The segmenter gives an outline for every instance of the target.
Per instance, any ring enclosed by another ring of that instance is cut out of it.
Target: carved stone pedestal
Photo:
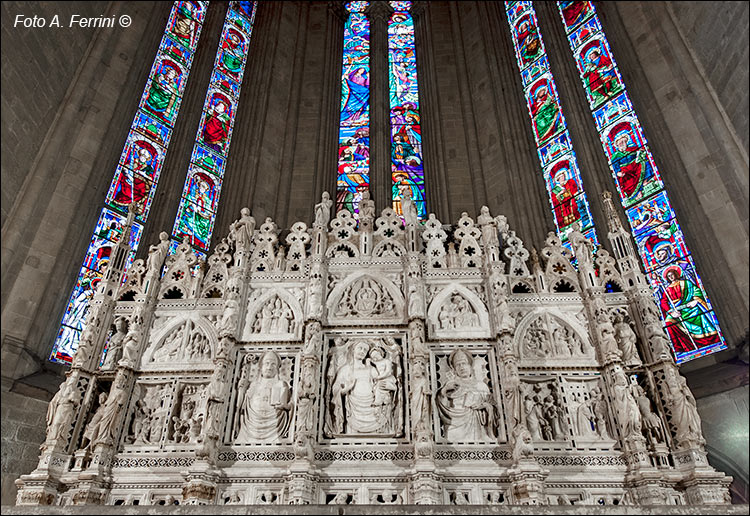
[[[545,479],[549,475],[549,471],[544,469],[533,459],[521,461],[516,465],[507,471],[512,484],[511,489],[515,499],[513,504],[524,505],[540,505],[545,504],[546,500],[545,493]]]
[[[315,502],[315,498],[319,476],[310,466],[306,461],[295,461],[289,468],[289,473],[287,477],[288,503],[296,505],[307,505]]]
[[[417,466],[414,473],[411,477],[411,490],[414,503],[420,505],[437,505],[442,503],[441,498],[441,485],[439,477],[434,473],[434,463],[431,468]]]
[[[109,486],[100,480],[94,475],[86,473],[81,473],[78,478],[81,480],[71,498],[73,505],[103,505],[105,502]]]
[[[683,472],[683,477],[681,484],[684,488],[688,504],[694,505],[709,504],[723,504],[730,503],[731,497],[728,489],[733,478],[713,469],[708,463],[706,452],[699,448],[692,448],[673,452],[676,470]]]
[[[33,473],[28,475],[24,475],[15,481],[18,491],[16,501],[16,505],[54,505],[56,501],[58,490],[58,483],[45,475],[37,475]]]
[[[218,476],[215,470],[205,461],[197,461],[188,472],[183,473],[185,480],[185,484],[182,489],[183,505],[211,505],[216,504],[217,486],[217,482]]]
[[[55,450],[51,448],[43,449],[38,466],[33,472],[27,475],[23,475],[15,481],[18,491],[16,505],[51,505],[55,503],[59,488],[59,478],[66,471],[70,456]]]
[[[634,503],[640,505],[666,505],[668,502],[668,495],[661,483],[662,477],[662,473],[653,468],[649,471],[639,471],[626,475],[626,483],[630,488],[630,496]]]

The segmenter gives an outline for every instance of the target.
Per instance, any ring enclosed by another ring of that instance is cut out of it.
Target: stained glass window
[[[567,236],[575,223],[580,224],[582,232],[598,246],[598,242],[574,151],[555,85],[539,30],[535,12],[530,1],[505,2],[509,24],[527,107],[532,123],[532,128],[558,235],[568,247]]]
[[[363,190],[368,190],[370,181],[369,160],[370,136],[369,132],[370,114],[369,108],[370,92],[370,68],[369,64],[370,44],[370,23],[364,11],[369,3],[364,1],[355,1],[344,4],[349,13],[344,30],[344,40],[342,74],[341,105],[339,132],[337,185],[336,211],[346,209],[353,213],[357,213]]]
[[[96,226],[64,315],[61,326],[50,356],[52,362],[69,363],[77,347],[84,326],[89,304],[108,264],[112,250],[122,234],[129,204],[136,202],[141,210],[132,229],[130,244],[133,250],[126,264],[131,263],[151,207],[162,166],[177,117],[208,3],[203,1],[196,2],[176,1],[173,6],[134,118]]]
[[[409,188],[420,219],[426,219],[425,190],[420,115],[414,36],[414,21],[409,11],[412,2],[404,1],[394,1],[389,3],[394,10],[388,25],[389,79],[390,104],[391,148],[392,190],[393,210],[402,215],[401,201],[402,193]]]
[[[661,310],[663,321],[671,340],[677,364],[726,348],[715,313],[701,281],[662,182],[655,162],[592,3],[584,1],[557,2],[571,49],[573,53],[605,154],[608,160],[622,205],[625,209],[648,279]]]
[[[233,129],[251,36],[257,2],[232,2],[227,13],[211,77],[179,207],[172,232],[177,241],[172,243],[173,251],[184,236],[188,236],[191,244],[197,251],[205,253],[209,249]]]

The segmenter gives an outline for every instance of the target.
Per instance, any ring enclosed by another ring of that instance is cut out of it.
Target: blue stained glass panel
[[[211,151],[199,145],[195,145],[193,151],[191,158],[191,164],[194,164],[218,177],[222,177],[224,173],[226,163],[226,159],[222,156]]]

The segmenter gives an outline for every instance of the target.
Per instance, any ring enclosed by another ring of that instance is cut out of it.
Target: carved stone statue
[[[113,369],[118,361],[123,350],[123,345],[127,332],[127,319],[124,317],[118,317],[115,321],[114,325],[115,329],[115,333],[110,338],[107,344],[107,350],[105,358],[101,367],[102,370],[106,370]]]
[[[397,345],[393,342],[390,346],[366,340],[358,340],[346,345],[337,345],[329,362],[328,384],[331,388],[329,406],[328,434],[356,434],[401,435],[403,422],[399,420],[401,400],[398,386],[400,379]]]
[[[359,206],[359,214],[358,212],[359,219],[363,226],[367,225],[371,227],[372,224],[375,219],[376,213],[375,202],[371,199],[369,190],[363,190]]]
[[[514,429],[512,434],[513,438],[513,447],[512,454],[513,462],[516,464],[525,459],[529,459],[533,457],[533,450],[532,437],[528,429],[522,425],[517,425]]]
[[[613,370],[613,406],[621,432],[624,438],[641,435],[642,426],[642,422],[639,408],[632,394],[630,385],[626,376],[622,369],[619,367]]]
[[[642,364],[636,345],[636,334],[622,316],[618,315],[615,320],[614,329],[619,348],[622,352],[622,359],[624,364],[628,366],[636,366]]]
[[[218,332],[220,337],[227,336],[233,336],[237,328],[237,323],[240,309],[238,301],[229,297],[225,302],[225,306],[218,327]]]
[[[276,442],[287,435],[290,421],[290,399],[291,391],[288,383],[280,377],[281,358],[274,351],[267,351],[260,358],[259,375],[248,385],[240,411],[240,427],[237,440],[243,442],[251,441],[256,442]]]
[[[138,349],[141,335],[140,334],[140,328],[132,324],[126,335],[123,347],[123,357],[118,364],[134,367],[137,363],[138,357]]]
[[[109,395],[103,392],[99,395],[99,407],[87,427],[83,435],[83,449],[87,449],[92,443],[103,442],[106,444],[112,444],[115,438],[115,434],[117,430],[117,423],[127,400],[128,394],[125,388],[124,381],[119,377],[113,384]]]
[[[697,410],[696,401],[688,387],[685,379],[671,367],[668,367],[665,381],[667,389],[667,401],[670,406],[672,414],[672,422],[675,427],[678,447],[684,449],[701,445],[705,442],[702,436],[701,420]]]
[[[410,188],[407,188],[402,191],[401,200],[403,216],[404,216],[405,223],[407,226],[419,223],[418,222],[418,217],[416,205],[412,198],[412,193]]]
[[[330,218],[330,211],[333,203],[328,192],[323,191],[321,202],[315,205],[314,212],[315,212],[314,219],[314,226],[319,228],[326,229]]]
[[[251,216],[249,208],[245,207],[241,209],[241,217],[230,225],[228,237],[228,242],[234,245],[235,250],[249,250],[255,230],[256,223],[255,218]]]
[[[582,395],[579,399],[579,404],[576,410],[576,425],[578,435],[584,438],[595,438],[597,434],[595,430],[596,426],[596,420],[594,410],[595,401],[593,397],[585,398]]]
[[[161,272],[161,268],[168,253],[170,243],[169,240],[169,235],[165,232],[161,232],[159,236],[160,240],[159,244],[151,245],[149,248],[149,252],[147,260],[147,274],[151,273],[158,276]]]
[[[409,332],[409,344],[412,355],[418,355],[425,356],[429,355],[429,349],[424,340],[424,322],[417,320],[410,321]]]
[[[665,441],[662,422],[660,418],[651,411],[651,402],[644,390],[639,384],[634,384],[634,394],[643,422],[643,430],[652,446]]]
[[[432,394],[429,384],[427,372],[427,365],[425,360],[418,359],[413,362],[413,381],[411,387],[411,412],[415,435],[429,433],[431,424],[430,401]]]
[[[452,374],[452,378],[442,385],[437,393],[437,405],[440,417],[445,429],[444,435],[449,442],[481,441],[493,439],[496,434],[496,416],[489,389],[481,378],[476,378],[473,366],[474,359],[471,354],[463,350],[459,349],[452,352],[448,360]]]
[[[607,407],[608,405],[599,387],[593,387],[590,392],[593,403],[593,407],[597,433],[601,439],[610,439],[609,432],[607,426]]]
[[[321,323],[317,321],[312,321],[308,323],[306,328],[305,343],[302,354],[312,356],[317,355],[322,339],[322,334]]]
[[[424,299],[421,290],[418,285],[412,283],[409,285],[408,306],[408,313],[410,317],[424,317]]]
[[[50,441],[60,439],[66,439],[66,432],[74,414],[77,404],[75,400],[76,391],[70,376],[60,386],[58,391],[49,403],[46,415],[47,430],[46,441]]]

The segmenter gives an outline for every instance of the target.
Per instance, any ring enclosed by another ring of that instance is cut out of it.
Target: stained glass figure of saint
[[[579,55],[579,65],[582,70],[582,75],[585,82],[586,90],[593,105],[592,107],[596,107],[622,90],[622,86],[615,70],[614,65],[607,52],[604,44],[599,40],[594,40],[584,46]]]
[[[196,16],[195,11],[201,9],[194,2],[182,1],[175,14],[172,26],[169,28],[178,41],[187,48],[192,49],[196,38],[198,25],[194,18]]]
[[[520,19],[516,26],[516,38],[522,65],[528,65],[541,55],[543,50],[536,26],[530,22],[530,15],[526,15]]]
[[[550,193],[552,197],[556,222],[560,229],[566,227],[580,219],[580,215],[575,197],[579,190],[578,185],[574,177],[570,170],[570,163],[567,159],[557,163],[551,168],[550,175]]]
[[[530,109],[531,114],[534,124],[537,140],[540,143],[557,134],[563,127],[562,117],[560,108],[554,95],[550,90],[550,84],[546,79],[542,79],[532,86],[529,93]]]
[[[564,1],[560,2],[560,6],[565,24],[568,28],[573,28],[586,18],[591,12],[589,2],[575,0],[577,1]]]
[[[618,187],[623,197],[623,204],[629,205],[650,192],[644,192],[644,187],[654,176],[654,171],[647,150],[639,144],[639,140],[634,132],[633,127],[629,122],[623,122],[613,126],[608,135],[610,153],[610,161],[616,177]]]
[[[219,92],[215,92],[210,103],[210,110],[205,118],[202,134],[203,142],[207,147],[219,153],[224,154],[227,146],[232,114],[232,104],[228,97]]]
[[[712,313],[701,288],[677,265],[666,267],[662,274],[666,287],[662,289],[660,304],[667,330],[676,352],[688,352],[703,347],[720,342],[720,336],[713,318]]]
[[[145,100],[145,107],[151,112],[171,126],[173,125],[179,105],[179,86],[182,75],[182,71],[178,64],[165,58],[162,62],[156,75],[152,81]]]

